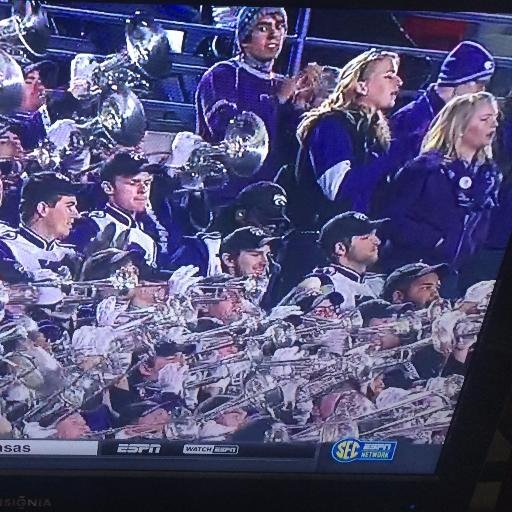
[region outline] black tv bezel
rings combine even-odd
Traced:
[[[66,469],[69,460],[64,457],[52,457],[52,465],[59,469],[39,469],[31,467],[30,460],[24,457],[15,460],[16,468],[0,468],[0,499],[34,497],[42,507],[51,510],[43,501],[49,499],[54,510],[68,510],[72,502],[74,510],[109,509],[114,504],[126,504],[129,510],[137,504],[126,501],[139,497],[153,489],[175,483],[185,495],[199,488],[204,489],[204,497],[196,496],[192,504],[217,504],[223,502],[222,493],[226,490],[238,496],[247,496],[254,491],[254,483],[258,483],[258,493],[275,492],[273,501],[265,505],[267,510],[281,509],[283,502],[292,510],[312,510],[310,500],[317,500],[314,510],[331,510],[340,504],[341,493],[345,509],[363,511],[365,506],[371,506],[373,510],[399,510],[418,511],[422,510],[451,511],[466,510],[483,465],[503,407],[512,389],[512,344],[509,340],[512,329],[512,273],[506,270],[512,267],[512,239],[503,260],[489,307],[445,444],[435,473],[431,475],[406,475],[311,473],[255,473],[231,471],[222,472],[146,470]],[[278,3],[283,6],[304,7],[312,3],[286,0]],[[444,10],[435,1],[431,7],[435,12]],[[150,510],[159,510],[157,500],[151,502]],[[167,496],[171,488],[160,488],[162,496]],[[263,2],[249,1],[248,5],[263,5]],[[167,0],[160,2],[151,2],[147,3],[172,3]],[[87,499],[82,504],[75,499]],[[318,2],[318,7],[325,8],[322,2]],[[382,9],[376,5],[370,8],[377,10]],[[169,506],[162,502],[163,510]]]

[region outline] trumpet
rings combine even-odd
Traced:
[[[106,292],[113,294],[121,294],[132,288],[136,285],[131,274],[126,276],[122,270],[118,270],[112,277],[106,279],[86,281],[72,281],[65,278],[53,281],[45,281],[26,283],[21,283],[9,285],[0,284],[0,293],[3,297],[3,301],[12,305],[27,305],[37,303],[41,289],[55,288],[61,291],[64,295],[60,301],[64,304],[78,304],[89,303],[97,298]]]

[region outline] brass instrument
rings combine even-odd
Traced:
[[[78,93],[78,98],[88,98],[108,90],[117,91],[121,86],[131,88],[138,86],[148,87],[147,78],[154,79],[160,79],[169,75],[172,67],[172,53],[166,32],[151,18],[137,11],[131,19],[127,20],[125,30],[126,50],[118,54],[108,57],[102,62],[98,63],[93,56],[86,54],[78,54],[72,62],[71,71],[71,82],[81,79],[89,82],[89,86]]]
[[[27,53],[36,57],[43,57],[47,46],[50,31],[46,12],[39,2],[34,0],[14,0],[12,10],[12,16],[6,19],[0,21],[0,44],[4,50],[17,60],[19,60],[24,64],[29,64],[30,62],[27,58]]]
[[[253,113],[244,111],[229,122],[224,140],[217,144],[212,144],[205,142],[199,143],[193,151],[184,167],[171,170],[173,174],[179,177],[183,188],[193,190],[207,188],[217,188],[223,186],[229,178],[229,173],[242,177],[250,177],[257,173],[268,154],[269,148],[269,136],[264,123],[260,117]]]

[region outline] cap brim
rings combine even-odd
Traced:
[[[388,222],[392,219],[388,218],[383,218],[381,219],[380,219],[369,221],[369,224],[377,228],[384,224]]]
[[[447,273],[449,269],[449,265],[445,263],[441,263],[441,264],[434,265],[430,265],[426,267],[416,274],[412,276],[411,277],[415,278],[424,276],[425,275],[432,273],[436,273],[442,276],[443,275]]]
[[[275,236],[273,237],[267,237],[262,239],[259,244],[259,247],[264,247],[262,246],[273,244],[271,243],[278,241],[276,240],[281,240],[281,237]]]

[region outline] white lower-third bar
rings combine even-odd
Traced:
[[[60,456],[65,455],[92,455],[96,456],[98,452],[98,441],[77,441],[55,440],[0,440],[0,455],[56,455]]]

